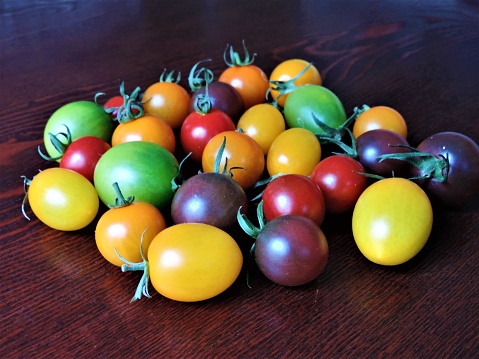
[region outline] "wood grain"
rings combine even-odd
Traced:
[[[217,76],[224,67],[222,56],[226,44],[240,45],[244,38],[250,50],[257,53],[256,63],[268,74],[283,59],[297,57],[312,60],[320,70],[325,85],[340,97],[349,113],[362,104],[392,106],[402,113],[408,123],[412,146],[433,133],[444,131],[463,132],[479,143],[478,106],[479,8],[477,1],[356,1],[338,0],[306,1],[156,1],[152,0],[98,1],[44,1],[8,0],[0,2],[0,97],[1,105],[0,159],[2,187],[0,213],[0,254],[2,259],[0,301],[0,358],[139,358],[150,356],[157,358],[469,358],[479,357],[478,304],[479,202],[475,200],[458,209],[434,208],[434,229],[424,250],[408,264],[390,268],[369,263],[357,250],[351,234],[350,214],[326,217],[323,228],[330,244],[330,258],[326,270],[316,281],[298,288],[281,287],[270,282],[253,269],[252,290],[247,287],[243,274],[228,291],[206,302],[189,304],[174,302],[154,293],[152,298],[129,304],[139,278],[137,273],[124,273],[107,263],[96,250],[93,224],[79,232],[65,233],[49,229],[34,218],[28,222],[19,212],[23,196],[22,175],[31,176],[50,165],[37,155],[46,121],[56,108],[70,101],[92,98],[98,92],[115,95],[122,80],[128,89],[147,86],[157,80],[164,68],[180,70],[186,87],[186,75],[195,62],[211,57],[211,67]],[[244,235],[237,235],[245,251],[250,243]]]

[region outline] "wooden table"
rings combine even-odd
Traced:
[[[48,228],[35,218],[28,222],[19,211],[23,197],[22,175],[31,176],[50,165],[37,154],[46,120],[61,104],[80,99],[91,100],[97,91],[115,95],[122,80],[130,90],[156,82],[164,67],[187,74],[193,64],[208,57],[217,77],[224,66],[222,55],[227,43],[240,48],[242,38],[257,56],[255,63],[268,73],[282,60],[298,57],[312,61],[320,70],[325,85],[340,97],[349,115],[359,105],[389,105],[402,113],[408,123],[412,145],[439,131],[461,131],[479,143],[479,60],[479,7],[476,1],[373,1],[322,0],[318,1],[135,1],[46,1],[4,0],[0,5],[1,132],[0,137],[1,191],[0,352],[1,358],[137,358],[150,356],[156,358],[467,358],[479,357],[478,306],[479,203],[475,201],[459,209],[434,208],[434,228],[425,250],[408,264],[396,267],[384,267],[371,263],[360,254],[351,235],[350,215],[326,217],[323,228],[330,244],[329,264],[319,279],[297,289],[274,285],[256,272],[250,290],[242,276],[227,293],[211,300],[190,304],[171,301],[154,292],[153,297],[129,304],[140,275],[122,272],[105,261],[96,249],[93,224],[80,231],[65,233]]]

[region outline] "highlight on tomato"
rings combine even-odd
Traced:
[[[299,87],[307,84],[322,85],[322,81],[321,76],[317,68],[312,64],[302,59],[295,58],[283,61],[276,66],[271,73],[269,78],[270,86],[270,93],[272,97],[276,101],[279,106],[284,107],[288,94],[286,93],[280,95],[280,91],[276,88],[281,84],[294,79],[292,83],[293,87]],[[304,69],[305,71],[301,74]]]
[[[233,50],[233,46],[227,45],[223,55],[225,63],[229,66],[220,74],[218,81],[227,83],[234,87],[240,94],[243,100],[244,106],[244,111],[255,105],[266,102],[266,98],[269,87],[268,78],[262,69],[253,64],[256,54],[251,57],[243,40],[244,59],[241,59],[239,54]],[[228,51],[229,53],[229,60],[228,57]]]
[[[317,137],[309,130],[302,128],[288,128],[277,136],[272,143],[266,158],[266,162],[267,170],[270,176],[274,176],[281,173],[290,173],[308,176],[321,158],[321,146]]]
[[[276,107],[267,103],[255,105],[246,110],[240,118],[236,126],[237,129],[242,131],[256,141],[260,146],[264,154],[266,156],[275,138],[286,129],[286,126],[284,118],[280,110]]]
[[[148,284],[149,280],[156,291],[163,296],[170,299],[183,302],[195,302],[207,300],[221,294],[231,286],[239,276],[243,262],[243,255],[236,241],[226,232],[216,227],[207,224],[197,223],[184,223],[171,226],[158,233],[151,242],[147,253],[147,257],[143,255],[143,263],[136,263],[125,261],[121,271],[136,270],[143,270],[143,276],[132,301],[139,299],[143,296],[149,297]]]
[[[408,133],[406,121],[402,115],[396,110],[387,106],[377,106],[371,107],[367,106],[363,106],[364,110],[356,117],[353,127],[353,134],[356,139],[362,134],[367,131],[378,129],[383,129],[390,130],[397,133],[406,139]]]
[[[189,113],[190,94],[179,84],[181,77],[181,73],[178,73],[175,79],[173,70],[167,74],[166,68],[160,77],[159,81],[149,86],[143,94],[142,98],[144,109],[146,113],[158,116],[164,120],[174,129],[180,127],[182,123]]]
[[[113,187],[118,196],[114,204],[110,204],[108,210],[102,214],[96,225],[95,232],[95,239],[98,250],[105,259],[113,265],[120,266],[124,263],[118,255],[131,262],[140,262],[142,259],[140,251],[140,245],[144,253],[146,253],[151,242],[156,235],[162,230],[166,228],[166,223],[162,214],[156,207],[149,203],[145,202],[135,201],[134,196],[124,197],[117,183],[113,183]],[[143,239],[140,243],[144,231]]]
[[[231,173],[232,179],[240,185],[245,190],[250,188],[260,179],[263,174],[265,166],[265,160],[263,152],[260,146],[250,137],[243,132],[235,131],[225,131],[214,136],[205,147],[202,158],[202,167],[204,172],[215,172],[215,168],[218,168],[217,162],[217,156],[226,137],[226,144],[224,148],[220,163],[219,168],[225,168],[225,173]]]
[[[429,199],[425,192],[416,184],[408,179],[396,177],[379,180],[368,187],[360,196],[353,211],[352,226],[354,240],[360,251],[367,259],[377,264],[389,266],[403,264],[417,255],[425,245],[431,232],[433,220],[433,210]]]
[[[24,178],[25,190],[26,194],[22,206],[22,211],[25,217],[29,219],[25,212],[24,207],[27,200],[32,211],[39,220],[48,226],[55,229],[63,231],[73,231],[81,229],[90,224],[95,218],[99,209],[99,199],[93,184],[80,174],[74,171],[67,169],[58,167],[54,167],[41,171],[31,179]]]

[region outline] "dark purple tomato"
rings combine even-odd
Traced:
[[[254,250],[255,260],[261,272],[269,279],[278,284],[288,286],[296,286],[305,284],[317,278],[324,269],[327,263],[329,252],[328,244],[325,236],[319,226],[309,219],[302,216],[292,215],[284,215],[276,218],[266,224],[256,238]]]
[[[213,107],[208,113],[202,114],[195,111],[189,114],[182,124],[180,134],[180,139],[183,150],[186,154],[191,153],[191,157],[194,161],[201,162],[204,149],[210,139],[219,133],[226,131],[235,131],[236,127],[234,123],[226,113]]]
[[[432,199],[446,206],[459,206],[470,200],[475,199],[479,193],[479,145],[467,136],[456,132],[440,132],[429,137],[420,143],[417,148],[421,152],[429,153],[442,161],[448,162],[448,167],[441,169],[437,175],[418,182]],[[422,177],[431,171],[414,167],[412,169],[412,177]]]
[[[306,176],[295,174],[286,174],[275,178],[267,185],[262,195],[263,205],[263,209],[266,220],[271,220],[279,216],[291,214],[300,215],[309,218],[318,225],[322,224],[325,214],[325,204],[323,195],[321,190],[316,183]]]
[[[244,106],[242,98],[238,91],[232,85],[222,82],[215,81],[208,84],[208,95],[212,103],[212,107],[225,112],[236,124],[244,111]],[[190,101],[190,112],[195,112],[195,107],[194,105],[197,97],[201,94],[205,95],[206,88],[204,86],[192,94]]]
[[[221,229],[227,229],[237,222],[237,216],[238,210],[241,206],[241,213],[246,213],[248,205],[248,199],[243,189],[229,176],[223,174],[212,172],[205,172],[190,177],[187,181],[178,188],[173,198],[171,208],[171,213],[172,219],[175,224],[186,223],[203,223],[212,225]]]
[[[97,163],[104,153],[112,147],[109,144],[100,138],[93,136],[83,136],[70,143],[62,156],[59,167],[69,169],[81,174],[93,183],[94,179],[94,171]]]
[[[310,175],[311,180],[317,184],[320,188],[324,197],[326,211],[330,213],[345,213],[353,209],[359,197],[368,185],[368,178],[360,173],[365,173],[364,167],[356,160],[348,156],[342,155],[332,155],[324,159],[317,164]]]
[[[390,130],[380,129],[375,129],[364,133],[359,136],[356,144],[358,159],[368,172],[385,177],[397,176],[396,177],[402,176],[409,166],[406,162],[389,159],[380,162],[378,156],[385,154],[410,152],[409,149],[402,147],[394,147],[394,145],[402,145],[409,146],[407,140],[397,133]]]

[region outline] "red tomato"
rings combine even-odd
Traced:
[[[181,144],[186,154],[191,153],[191,159],[201,162],[204,149],[210,139],[219,133],[226,131],[234,131],[236,127],[233,121],[225,112],[214,108],[205,114],[194,112],[190,113],[183,123],[181,128],[180,137]]]
[[[120,123],[115,130],[112,137],[112,147],[125,142],[138,141],[142,141],[155,143],[167,149],[169,152],[174,153],[176,146],[176,140],[174,132],[170,125],[160,117],[152,115],[145,115],[143,116],[128,122]]]
[[[320,188],[312,180],[305,176],[296,174],[287,174],[275,178],[267,185],[263,193],[263,209],[265,218],[269,221],[279,216],[293,214],[302,216],[310,219],[318,225],[322,224],[325,214],[325,202]]]
[[[310,179],[320,187],[324,196],[326,211],[332,213],[343,213],[353,209],[359,197],[368,185],[368,180],[366,176],[359,174],[365,172],[364,167],[357,161],[349,156],[339,155],[334,155],[324,159],[316,165],[311,174]]]
[[[216,135],[209,141],[204,150],[202,160],[203,172],[214,172],[216,159],[217,156],[224,140],[226,137],[226,143],[220,164],[220,169],[224,168],[227,160],[227,167],[226,172],[231,171],[232,177],[243,189],[247,189],[251,187],[259,180],[263,173],[265,166],[265,159],[261,147],[250,137],[243,132],[227,131]]]
[[[62,156],[59,167],[69,169],[79,173],[93,183],[94,173],[95,168],[98,161],[101,157],[111,146],[103,140],[94,136],[85,136],[77,139],[70,143]]]

